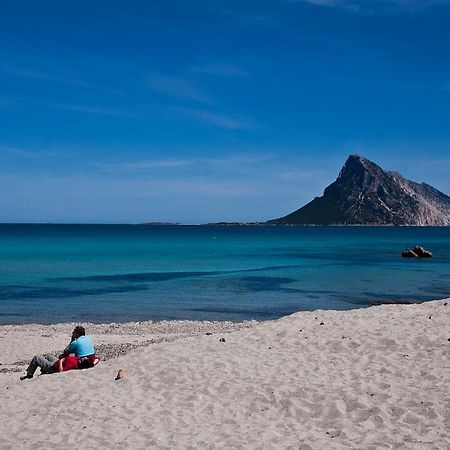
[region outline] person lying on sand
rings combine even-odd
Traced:
[[[85,358],[81,358],[74,356],[69,355],[69,356],[58,359],[54,364],[53,367],[54,372],[60,372],[72,370],[77,369],[82,369],[96,366],[101,359],[95,356]]]
[[[31,379],[39,366],[41,369],[41,373],[47,374],[55,372],[54,365],[60,360],[74,354],[78,361],[78,368],[83,368],[94,367],[99,361],[95,354],[95,350],[91,338],[85,335],[85,329],[81,326],[76,326],[73,331],[70,343],[59,358],[53,355],[48,354],[44,355],[38,355],[34,356],[26,371],[26,375],[22,376],[20,380]]]
[[[31,371],[35,371],[39,366],[41,369],[41,373],[49,374],[53,373],[85,368],[97,365],[100,360],[97,356],[82,358],[79,357],[70,355],[59,359],[52,355],[36,355],[33,359],[30,365],[33,367],[27,369],[27,374],[19,378],[22,380],[32,378]]]
[[[76,369],[80,368],[79,367],[79,358],[75,356],[66,356],[68,357],[61,358],[56,361],[53,366],[53,371],[56,372],[61,372]]]

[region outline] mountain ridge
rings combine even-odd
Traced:
[[[407,179],[397,172],[384,171],[380,166],[360,155],[349,155],[336,180],[325,188],[323,196],[315,198],[304,206],[285,216],[265,222],[274,225],[385,225],[450,226],[450,197],[431,186],[425,183],[419,183]]]

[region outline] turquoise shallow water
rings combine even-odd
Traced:
[[[118,322],[159,319],[234,320],[275,318],[302,310],[329,309],[348,309],[368,306],[378,300],[427,300],[450,297],[450,228],[318,227],[235,227],[179,226],[67,225],[0,225],[0,323],[89,321],[96,322]],[[422,245],[436,254],[432,260],[410,260],[399,257],[401,251],[417,244]]]

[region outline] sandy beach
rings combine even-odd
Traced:
[[[59,352],[67,343],[73,324],[51,325],[13,325],[0,327],[0,384],[2,404],[0,411],[0,449],[31,448],[215,448],[376,449],[383,448],[428,449],[450,449],[450,299],[414,305],[386,305],[344,312],[328,311],[302,312],[271,322],[218,323],[208,322],[149,322],[98,325],[84,324],[103,360],[93,369],[38,376],[21,382],[19,378],[34,353]],[[119,369],[126,370],[126,377],[116,381],[115,377]]]

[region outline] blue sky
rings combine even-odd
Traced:
[[[360,153],[388,170],[397,170],[412,180],[427,182],[450,195],[450,0],[353,0],[127,1],[102,0],[70,2],[0,1],[0,222],[87,222],[110,223],[160,221],[199,223],[224,220],[250,221],[277,218],[307,203],[333,181],[349,153]]]

